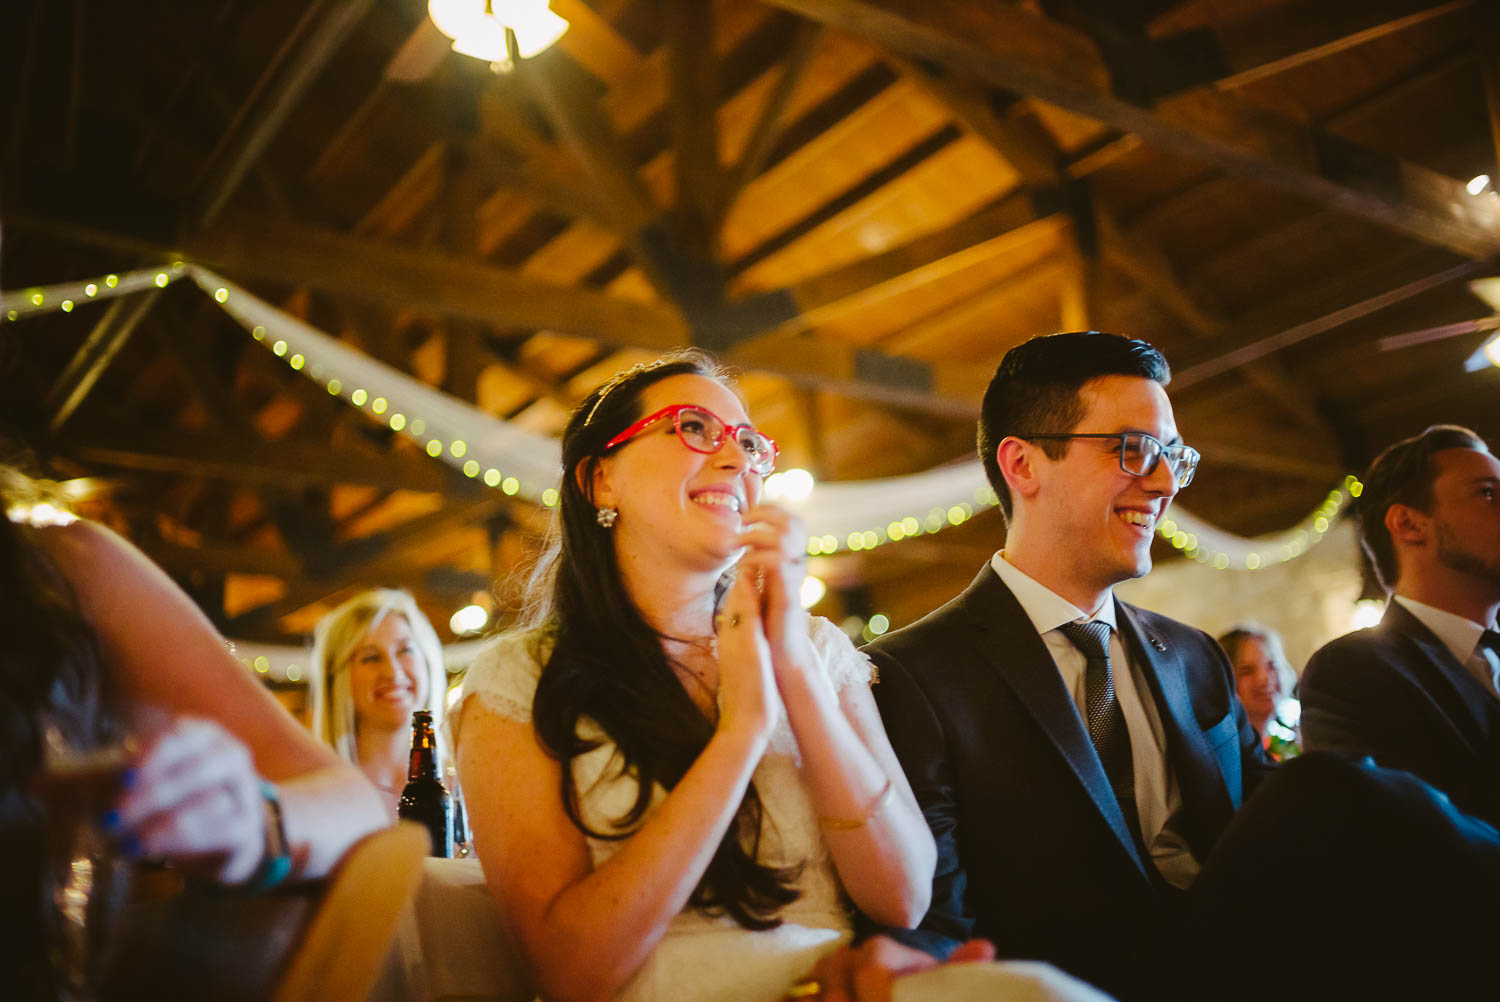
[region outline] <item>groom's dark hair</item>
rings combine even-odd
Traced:
[[[1144,341],[1098,331],[1079,331],[1036,337],[1011,349],[1003,358],[984,395],[978,427],[978,453],[1008,522],[1012,512],[1012,497],[997,462],[996,449],[1006,437],[1018,434],[1066,434],[1072,432],[1088,409],[1079,392],[1087,382],[1103,376],[1118,375],[1148,378],[1165,387],[1170,380],[1170,369],[1164,357],[1155,347]],[[1039,443],[1046,454],[1056,460],[1064,456],[1071,442],[1048,440]]]

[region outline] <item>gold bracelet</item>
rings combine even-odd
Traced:
[[[837,831],[850,831],[863,827],[875,814],[881,810],[892,797],[894,793],[893,779],[887,778],[886,785],[860,818],[855,819],[819,816],[820,826]]]

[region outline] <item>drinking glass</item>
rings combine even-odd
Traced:
[[[100,747],[80,748],[55,725],[45,727],[43,766],[32,787],[44,807],[46,819],[46,883],[49,893],[51,958],[65,1002],[89,1002],[98,996],[101,975],[108,962],[109,924],[127,900],[131,868],[102,824],[103,815],[112,808],[122,790],[125,772],[133,758],[133,742],[127,739]]]

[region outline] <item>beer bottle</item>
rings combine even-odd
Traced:
[[[415,821],[427,828],[433,844],[433,855],[446,858],[452,856],[453,838],[453,817],[451,796],[438,777],[436,737],[432,725],[432,713],[427,710],[419,710],[413,713],[413,734],[407,782],[398,803],[398,817]]]

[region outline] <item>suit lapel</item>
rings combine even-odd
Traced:
[[[990,567],[985,567],[965,594],[965,607],[986,638],[981,645],[981,654],[1021,701],[1067,763],[1106,822],[1143,877],[1147,876],[1144,862],[1100,762],[1048,648],[1015,598]]]
[[[1117,620],[1129,655],[1141,668],[1156,699],[1166,733],[1168,752],[1185,805],[1197,811],[1209,806],[1228,818],[1238,800],[1238,791],[1229,791],[1213,750],[1209,746],[1193,710],[1180,650],[1143,626],[1134,608],[1116,599]]]
[[[1443,699],[1439,703],[1453,720],[1454,729],[1470,744],[1476,755],[1482,755],[1486,734],[1500,733],[1500,705],[1496,704],[1494,696],[1460,664],[1449,649],[1417,618],[1397,602],[1392,599],[1379,628],[1403,635],[1405,639],[1418,647],[1425,662],[1413,666],[1417,671],[1427,667],[1456,697],[1461,710],[1455,714],[1452,699]],[[1433,691],[1433,686],[1418,679],[1424,690]]]

